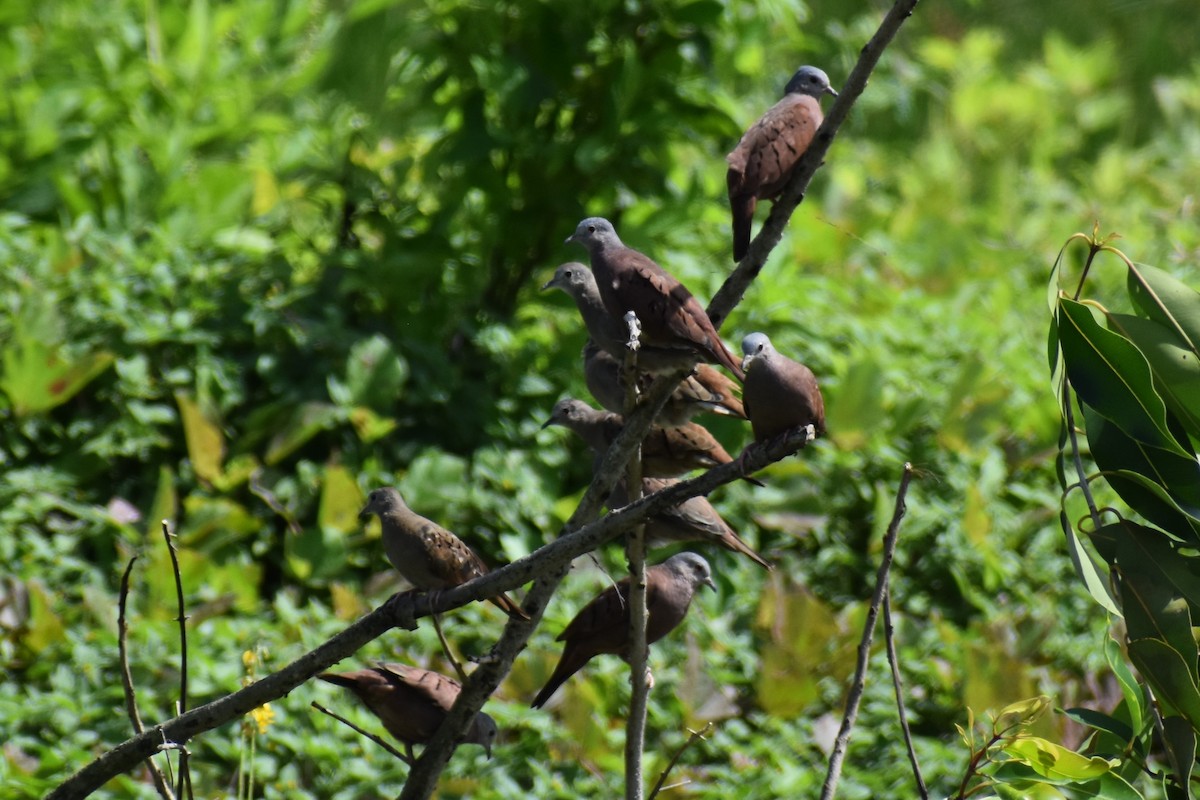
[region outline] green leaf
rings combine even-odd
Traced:
[[[401,390],[409,375],[408,363],[397,354],[392,344],[386,337],[378,334],[356,343],[351,349],[346,366],[346,384],[350,393],[348,405],[365,405],[379,412],[389,412],[394,406]]]
[[[830,433],[840,448],[851,449],[862,447],[876,429],[872,421],[882,418],[884,412],[882,402],[884,382],[884,371],[873,358],[865,358],[850,365],[835,392],[831,394],[828,409],[827,422]]]
[[[1152,687],[1155,697],[1163,706],[1186,717],[1194,727],[1200,722],[1200,692],[1192,674],[1195,663],[1195,656],[1187,656],[1161,639],[1141,639],[1135,640],[1131,638],[1128,645],[1131,660]]]
[[[1129,742],[1133,737],[1133,732],[1129,725],[1111,716],[1092,709],[1077,707],[1064,710],[1064,715],[1081,725],[1112,734],[1123,742]]]
[[[1195,723],[1179,716],[1163,716],[1163,741],[1180,786],[1189,786],[1195,763],[1197,745]]]
[[[1145,708],[1143,702],[1143,691],[1127,664],[1119,643],[1110,633],[1105,635],[1104,650],[1106,660],[1118,682],[1124,698],[1130,718],[1132,727],[1135,731],[1140,730],[1146,725]]]
[[[1195,459],[1159,449],[1150,448],[1128,436],[1122,429],[1096,413],[1088,406],[1083,406],[1083,416],[1090,449],[1095,462],[1104,472],[1105,479],[1127,504],[1149,520],[1179,538],[1200,539],[1200,468]]]
[[[320,432],[334,427],[342,417],[342,412],[338,407],[325,403],[309,402],[300,405],[294,409],[285,423],[269,442],[264,460],[267,465],[274,465],[286,458]]]
[[[1109,760],[1098,756],[1087,757],[1039,737],[1022,736],[1002,747],[1003,751],[1043,776],[1055,780],[1063,780],[1073,782],[1080,782],[1092,780],[1108,772],[1118,763],[1116,759]]]
[[[1050,698],[1043,695],[1009,704],[998,712],[993,727],[998,732],[1031,724],[1044,715],[1051,706]]]
[[[1081,400],[1140,444],[1165,450],[1182,457],[1189,456],[1169,429],[1165,404],[1155,391],[1149,364],[1139,350],[1128,339],[1101,326],[1087,305],[1062,298],[1059,303],[1058,326],[1069,381]]]
[[[187,394],[177,391],[175,396],[184,430],[189,459],[198,478],[210,484],[216,481],[221,477],[225,452],[225,441],[219,426],[207,418],[199,406]]]
[[[1083,544],[1070,521],[1065,511],[1060,511],[1060,524],[1064,532],[1068,550],[1077,575],[1096,602],[1114,615],[1121,616],[1120,608],[1111,591],[1107,568],[1098,563],[1089,549]]]
[[[1133,303],[1151,319],[1165,326],[1176,333],[1183,343],[1195,356],[1200,357],[1200,293],[1160,269],[1146,265],[1136,265],[1129,268],[1127,275],[1127,287]]]
[[[1117,331],[1133,342],[1146,358],[1152,370],[1155,388],[1173,413],[1193,436],[1200,436],[1200,359],[1174,331],[1157,322],[1130,315],[1108,313],[1109,327]]]
[[[342,465],[326,466],[317,520],[320,526],[345,535],[358,529],[357,515],[365,500],[353,474]]]
[[[22,417],[48,411],[66,402],[113,363],[115,358],[111,353],[99,351],[68,361],[62,358],[57,347],[32,339],[18,337],[3,350],[3,373],[0,377],[0,388],[9,399],[15,416]]]
[[[1113,529],[1117,545],[1116,557],[1127,577],[1133,568],[1145,576],[1145,581],[1170,590],[1174,596],[1181,597],[1188,602],[1192,619],[1200,619],[1200,558],[1187,554],[1173,543],[1163,532],[1126,520],[1104,527]]]

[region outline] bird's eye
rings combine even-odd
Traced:
[[[593,224],[588,226],[588,230],[591,234],[592,233],[596,232],[596,228]]]

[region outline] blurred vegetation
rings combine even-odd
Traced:
[[[588,477],[588,460],[564,432],[538,430],[558,396],[584,393],[578,361],[583,331],[566,298],[536,291],[558,262],[581,256],[560,244],[582,215],[599,213],[707,300],[728,272],[723,156],[801,62],[821,64],[839,85],[886,7],[823,2],[470,3],[454,0],[137,3],[11,2],[0,11],[0,197],[0,562],[8,566],[0,583],[0,719],[6,732],[0,782],[15,797],[37,797],[127,733],[117,676],[115,591],[127,557],[140,552],[131,602],[134,677],[148,722],[169,715],[178,675],[172,591],[158,520],[177,523],[192,622],[192,706],[239,687],[252,650],[259,675],[312,647],[394,590],[374,529],[354,520],[365,489],[389,483],[496,563],[522,556],[554,536]],[[1077,582],[1058,523],[1057,406],[1046,373],[1046,279],[1060,243],[1097,220],[1127,237],[1126,251],[1195,285],[1200,236],[1194,191],[1200,180],[1200,21],[1181,0],[1154,5],[958,1],[920,6],[884,58],[768,266],[724,329],[731,341],[759,329],[821,376],[832,436],[767,474],[766,490],[732,485],[713,498],[730,523],[779,566],[773,575],[717,552],[719,595],[701,600],[684,629],[655,647],[647,774],[656,775],[693,725],[718,719],[716,732],[686,753],[677,772],[692,796],[813,796],[822,779],[880,540],[903,460],[919,466],[891,587],[918,751],[934,794],[950,793],[970,757],[953,726],[1034,695],[1110,711],[1123,695],[1104,655],[1108,621]],[[616,793],[627,681],[620,661],[598,658],[547,713],[526,706],[558,655],[552,637],[606,578],[578,569],[489,708],[504,732],[495,760],[459,751],[441,784],[444,797],[581,797]],[[272,795],[348,798],[395,795],[405,767],[307,706],[315,698],[368,722],[347,700],[307,684],[280,703],[267,730],[221,728],[192,743],[197,784],[214,793],[232,787],[253,735],[255,781]],[[844,798],[911,794],[882,652],[878,654],[840,792]],[[361,656],[402,658],[443,669],[431,629],[386,636]],[[485,651],[502,620],[480,604],[453,614],[452,638],[466,653]],[[1037,722],[1039,733],[1072,745],[1083,730],[1056,713]],[[107,786],[113,797],[153,797],[141,774]],[[719,420],[710,426],[731,448],[745,442],[745,428]]]

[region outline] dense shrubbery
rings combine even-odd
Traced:
[[[235,689],[244,674],[243,651],[268,653],[257,674],[297,655],[388,594],[379,543],[354,520],[364,489],[396,481],[415,505],[500,562],[526,553],[557,533],[587,475],[587,459],[561,432],[537,430],[559,395],[584,392],[577,363],[583,332],[566,300],[536,292],[557,262],[577,257],[559,244],[585,212],[616,218],[623,235],[708,298],[728,270],[722,156],[800,61],[821,63],[838,84],[875,19],[786,3],[752,14],[714,1],[629,5],[428,2],[341,7],[244,1],[219,6],[55,3],[11,7],[0,54],[8,100],[0,123],[0,299],[0,563],[9,564],[0,710],[7,736],[0,781],[35,797],[127,732],[116,674],[114,607],[119,572],[135,551],[135,678],[149,719],[168,715],[177,664],[159,519],[177,519],[191,610],[196,701]],[[1042,691],[1061,705],[1113,703],[1101,646],[1105,622],[1076,583],[1057,522],[1056,407],[1044,370],[1046,273],[1057,244],[1098,217],[1136,242],[1136,253],[1191,280],[1200,240],[1190,193],[1200,184],[1200,68],[1169,47],[1147,48],[1159,25],[1113,26],[1108,39],[1077,41],[1052,18],[1006,39],[1007,20],[945,6],[922,8],[885,59],[772,260],[724,331],[764,330],[823,379],[831,438],[768,473],[769,488],[728,487],[715,500],[732,524],[781,566],[770,578],[719,552],[720,596],[703,600],[686,632],[657,646],[650,724],[651,775],[702,717],[724,720],[681,767],[698,795],[722,796],[734,781],[756,796],[811,796],[823,772],[821,721],[840,710],[855,629],[901,461],[912,460],[927,476],[913,491],[893,587],[920,751],[935,791],[948,792],[966,763],[953,723]],[[524,706],[553,663],[552,636],[600,580],[574,574],[490,710],[507,732],[495,760],[472,773],[456,754],[446,795],[576,797],[611,791],[619,771],[623,665],[599,659],[551,715]],[[257,746],[257,778],[282,794],[347,797],[395,793],[406,770],[306,707],[322,689],[305,687],[280,704]],[[886,795],[908,785],[886,685],[872,681],[842,796]],[[219,730],[195,742],[200,786],[230,787],[248,732]],[[454,614],[455,641],[468,653],[485,649],[499,615],[476,606]],[[364,655],[429,659],[437,647],[427,628],[385,637]],[[711,424],[731,448],[747,436],[736,424]],[[151,787],[125,778],[113,791],[150,797]]]

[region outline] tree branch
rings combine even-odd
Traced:
[[[850,737],[865,688],[865,679],[874,629],[888,586],[888,578],[893,560],[900,524],[906,512],[906,496],[914,471],[911,464],[906,461],[896,498],[893,516],[884,539],[882,559],[877,571],[876,586],[869,606],[857,655],[856,667],[841,726],[836,738],[819,800],[833,800]]]

